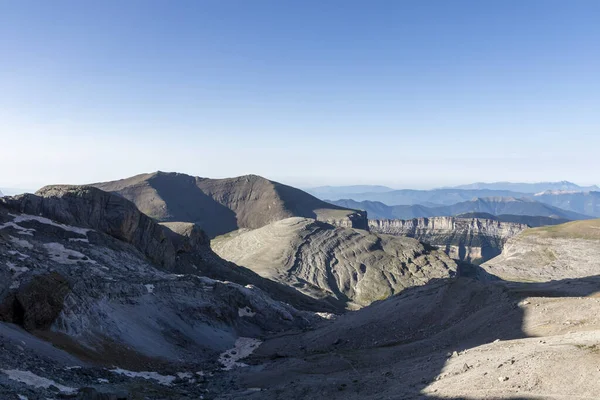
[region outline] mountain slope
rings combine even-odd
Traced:
[[[216,253],[226,259],[249,268],[265,277],[294,287],[316,298],[333,297],[352,308],[367,305],[376,300],[386,298],[412,286],[421,285],[434,278],[444,278],[454,274],[457,265],[444,254],[427,250],[414,239],[372,234],[365,231],[336,227],[320,222],[303,218],[289,218],[266,226],[259,229],[216,238],[211,244]]]
[[[275,221],[294,216],[313,218],[344,226],[367,229],[366,216],[362,213],[326,203],[303,191],[254,175],[223,179],[212,179],[196,177],[177,173],[156,172],[151,174],[144,174],[113,182],[99,183],[92,185],[103,190],[117,193],[131,201],[144,213],[159,221],[166,222],[188,222],[197,223],[211,238],[240,228],[256,229]]]
[[[0,198],[0,370],[0,398],[15,398],[14,386],[19,387],[10,377],[23,377],[28,380],[16,379],[21,386],[33,379],[43,384],[33,385],[24,392],[31,398],[57,398],[59,391],[71,395],[83,387],[112,390],[115,386],[145,398],[189,398],[187,386],[196,372],[208,368],[220,370],[219,354],[233,348],[240,341],[257,346],[259,337],[267,333],[305,328],[322,319],[312,312],[300,311],[289,304],[318,305],[315,300],[225,261],[213,253],[205,236],[191,224],[170,224],[162,227],[123,198],[92,187],[55,186],[43,188],[35,195]],[[137,373],[124,374],[116,367],[145,371],[160,371],[141,374],[155,380],[167,379],[168,395],[155,392],[160,384],[129,382]],[[188,377],[175,383],[177,371],[194,371]],[[76,398],[131,398],[131,396],[81,396]],[[189,390],[204,391],[203,380]],[[49,378],[56,381],[54,390],[47,383]],[[222,280],[210,279],[207,275],[226,278]],[[58,347],[72,353],[59,352]],[[275,301],[270,294],[283,300]]]
[[[388,206],[382,203],[368,201],[358,202],[348,199],[331,202],[342,206],[346,206],[367,211],[369,219],[408,219],[437,216],[454,216],[469,213],[485,213],[493,215],[517,215],[559,218],[571,220],[592,218],[588,216],[561,209],[539,202],[527,199],[504,198],[493,197],[495,198],[479,198],[464,202],[457,203],[449,206],[429,207],[418,205],[410,205]]]

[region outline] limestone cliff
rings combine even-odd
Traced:
[[[500,254],[504,245],[508,239],[516,235],[528,227],[523,224],[502,222],[488,219],[472,218],[440,217],[420,218],[408,220],[391,219],[375,220],[369,220],[370,230],[375,233],[382,233],[400,236],[408,236],[444,250],[451,258],[472,263],[480,263],[490,259]]]

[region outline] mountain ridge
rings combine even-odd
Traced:
[[[348,209],[325,202],[301,190],[255,175],[247,175],[233,178],[215,179],[196,177],[180,173],[158,172],[138,175],[116,181],[90,184],[103,190],[116,193],[130,200],[144,213],[161,222],[192,222],[198,224],[211,238],[241,228],[256,229],[277,220],[295,216],[312,218],[338,225],[368,230],[366,216],[363,212]]]
[[[460,214],[476,212],[488,213],[492,215],[500,215],[504,214],[529,216],[553,217],[571,220],[592,219],[593,217],[561,209],[530,199],[518,199],[511,197],[494,197],[490,198],[477,198],[448,206],[430,207],[419,205],[406,205],[388,206],[380,202],[367,201],[359,202],[348,199],[333,201],[332,204],[366,210],[369,219],[408,219],[424,217],[445,216],[455,216]]]

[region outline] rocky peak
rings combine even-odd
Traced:
[[[153,262],[164,267],[171,267],[175,260],[176,248],[168,238],[168,233],[165,228],[157,224],[149,217],[140,212],[131,202],[117,195],[108,193],[91,186],[54,185],[44,187],[34,194],[26,194],[13,197],[1,198],[0,203],[7,208],[22,213],[34,215],[40,215],[67,225],[73,225],[90,228],[101,232],[133,245]]]

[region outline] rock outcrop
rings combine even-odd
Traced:
[[[213,279],[230,281],[245,285],[254,285],[268,292],[277,299],[291,304],[299,308],[317,311],[335,311],[328,305],[319,303],[287,287],[262,278],[251,271],[227,262],[216,255],[210,248],[209,240],[198,226],[190,223],[167,223],[163,226],[138,210],[134,204],[122,197],[90,186],[77,186],[57,185],[42,188],[35,194],[27,194],[0,199],[0,206],[12,211],[34,216],[41,216],[68,226],[78,227],[79,232],[90,230],[104,234],[131,245],[152,263],[172,273],[192,273]]]
[[[336,225],[368,230],[366,213],[329,204],[301,190],[253,175],[224,179],[212,179],[196,177],[178,173],[155,172],[113,182],[99,183],[92,185],[103,190],[116,193],[131,201],[144,213],[161,222],[189,222],[198,224],[211,238],[242,228],[256,229],[275,221],[294,216],[312,218]]]
[[[433,217],[431,218],[420,218],[408,220],[389,219],[379,220],[370,220],[369,224],[371,232],[411,237],[440,249],[454,259],[474,263],[480,263],[488,260],[500,254],[504,245],[508,239],[527,229],[527,225],[514,223],[501,222],[489,219],[444,217]]]
[[[351,308],[366,306],[374,301],[387,298],[409,287],[425,284],[431,279],[452,277],[456,270],[456,264],[443,253],[428,250],[415,239],[375,234],[360,230],[336,227],[322,222],[304,218],[288,218],[255,230],[238,232],[212,240],[213,248],[221,257],[251,269],[262,276],[288,285],[316,298],[332,298]]]
[[[288,303],[324,311],[332,308],[283,285],[267,280],[250,271],[222,260],[210,250],[207,238],[197,227],[189,224],[162,226],[140,212],[128,200],[92,187],[57,186],[44,188],[36,195],[5,197],[0,200],[0,321],[14,323],[49,340],[98,362],[125,367],[129,359],[166,360],[173,363],[215,361],[219,352],[232,348],[239,337],[255,338],[267,332],[305,328],[322,319],[313,312],[300,311]],[[203,271],[230,279],[218,280],[207,277]],[[284,301],[273,300],[272,295]]]
[[[558,225],[525,230],[520,234],[508,240],[501,255],[483,264],[482,267],[488,272],[507,280],[534,282],[586,277],[600,275],[600,220],[589,220],[587,221],[576,221]]]

